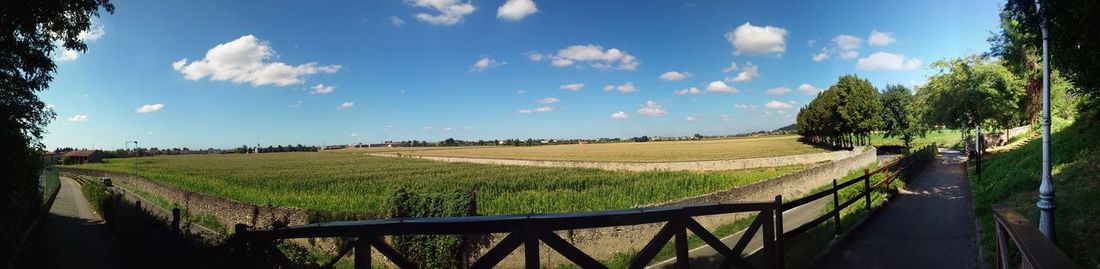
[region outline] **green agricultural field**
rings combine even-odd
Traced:
[[[303,153],[271,153],[248,155],[190,155],[111,159],[103,163],[74,166],[78,168],[130,173],[170,185],[254,204],[285,206],[345,213],[379,214],[383,203],[396,188],[403,187],[422,192],[440,191],[454,189],[478,189],[479,213],[484,214],[584,211],[627,208],[673,200],[749,184],[806,168],[805,165],[720,172],[659,171],[639,172],[512,166],[438,162],[405,158],[376,157],[367,155],[307,152]]]
[[[502,159],[579,161],[622,162],[656,162],[721,160],[779,156],[826,152],[826,150],[799,142],[797,136],[774,136],[705,140],[646,142],[642,143],[632,142],[558,145],[523,147],[500,146],[442,148],[438,147],[422,148],[384,148],[342,150],[338,152],[349,152],[398,153],[410,155]]]
[[[930,144],[935,143],[941,147],[951,147],[959,144],[962,139],[960,130],[934,130],[928,132],[925,137],[921,137],[915,138],[911,145],[912,149],[918,149]],[[871,135],[871,144],[876,147],[886,145],[895,145],[899,146],[904,145],[904,142],[898,137],[884,138],[882,133],[876,133]]]

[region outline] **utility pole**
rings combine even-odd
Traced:
[[[1049,55],[1048,47],[1049,39],[1048,21],[1043,9],[1041,8],[1040,1],[1036,0],[1036,11],[1040,17],[1040,26],[1042,34],[1043,92],[1042,96],[1043,100],[1042,139],[1042,165],[1041,184],[1039,190],[1039,200],[1036,205],[1040,210],[1040,214],[1039,229],[1045,236],[1053,242],[1055,241],[1054,215],[1054,211],[1056,207],[1055,198],[1055,190],[1051,179],[1050,146],[1051,141],[1050,132],[1050,78]]]

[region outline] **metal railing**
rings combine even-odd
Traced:
[[[1074,262],[1051,241],[1046,238],[1031,222],[1013,210],[1005,207],[993,206],[994,213],[997,253],[997,268],[1035,268],[1039,269],[1050,268],[1079,268]],[[1018,250],[1018,256],[1008,251],[1009,246]],[[1019,257],[1019,263],[1012,263],[1013,257]]]

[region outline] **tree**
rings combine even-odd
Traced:
[[[836,89],[840,98],[839,105],[836,109],[841,118],[841,125],[845,133],[853,135],[864,144],[867,142],[867,137],[872,132],[881,128],[883,124],[881,115],[883,114],[882,105],[879,98],[877,89],[866,79],[862,79],[854,75],[846,75],[841,77],[837,84],[830,87]]]
[[[929,77],[928,83],[917,91],[920,105],[924,107],[922,116],[928,125],[941,125],[949,128],[962,129],[971,129],[980,125],[994,129],[1010,128],[1022,123],[1025,117],[1020,108],[1022,105],[1026,105],[1023,83],[997,61],[978,56],[968,56],[968,57],[936,61],[931,66],[939,69],[939,73]]]
[[[99,15],[100,8],[113,13],[114,7],[106,0],[56,0],[52,1],[0,1],[0,78],[0,148],[4,149],[0,159],[0,208],[4,208],[4,215],[0,223],[0,263],[6,264],[17,237],[25,229],[33,212],[40,207],[42,196],[38,187],[38,180],[42,167],[39,151],[43,148],[41,140],[46,124],[56,116],[39,98],[36,94],[47,89],[57,67],[51,58],[59,48],[83,52],[87,47],[79,36],[91,27],[91,17]]]
[[[1071,89],[1073,93],[1095,100],[1100,94],[1100,42],[1095,42],[1100,35],[1100,11],[1100,1],[1047,1],[1042,1],[1044,14],[1047,18],[1050,35],[1049,49],[1051,66],[1062,73],[1076,88]],[[991,39],[994,54],[1000,56],[1014,65],[1019,64],[1029,65],[1037,61],[1042,44],[1040,28],[1040,16],[1036,10],[1035,0],[1008,0],[1001,14],[1002,32]],[[1038,67],[1031,67],[1037,72]]]
[[[925,134],[925,130],[913,111],[914,101],[914,95],[909,89],[901,85],[887,85],[886,89],[881,96],[881,101],[883,109],[883,129],[885,137],[897,137],[902,139],[906,148],[910,147],[912,141],[917,137],[923,137]]]
[[[1041,38],[1038,26],[1022,23],[1022,18],[1017,11],[1005,9],[1000,14],[1002,31],[989,38],[991,49],[987,56],[998,57],[1003,65],[1018,78],[1023,81],[1026,97],[1020,108],[1026,110],[1026,119],[1033,124],[1040,118],[1042,106],[1042,63],[1040,43],[1036,43]],[[1078,97],[1083,92],[1073,85],[1061,74],[1056,65],[1050,76],[1051,90],[1051,109],[1058,117],[1067,118],[1074,116]],[[1015,10],[1021,6],[1013,6]],[[1029,6],[1034,7],[1033,3]]]

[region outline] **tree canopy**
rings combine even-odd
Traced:
[[[925,130],[913,108],[915,98],[911,90],[901,85],[888,85],[881,96],[881,101],[883,108],[883,129],[885,137],[897,137],[901,139],[908,149],[914,138],[924,136]]]
[[[925,106],[923,118],[929,125],[939,125],[955,129],[970,129],[980,125],[997,129],[1010,128],[1018,125],[1025,121],[1025,116],[1020,107],[1026,106],[1026,100],[1022,82],[999,61],[977,56],[940,60],[930,64],[932,68],[939,69],[939,73],[929,77],[928,83],[918,89],[918,99],[921,106]]]
[[[860,78],[854,75],[846,75],[839,78],[838,82],[820,94],[806,106],[800,109],[796,119],[796,123],[799,134],[810,142],[842,147],[853,146],[857,144],[866,144],[868,135],[872,132],[881,128],[883,124],[882,114],[883,110],[878,91],[868,80]]]
[[[1055,69],[1061,71],[1068,81],[1077,86],[1070,89],[1072,93],[1095,99],[1100,93],[1100,41],[1100,26],[1100,1],[1041,1],[1043,7],[1042,13],[1048,18],[1050,64]],[[993,46],[992,53],[1010,63],[1015,73],[1020,74],[1025,70],[1038,72],[1042,43],[1040,27],[1041,16],[1036,9],[1035,0],[1008,0],[1001,14],[1002,32],[990,39]]]

